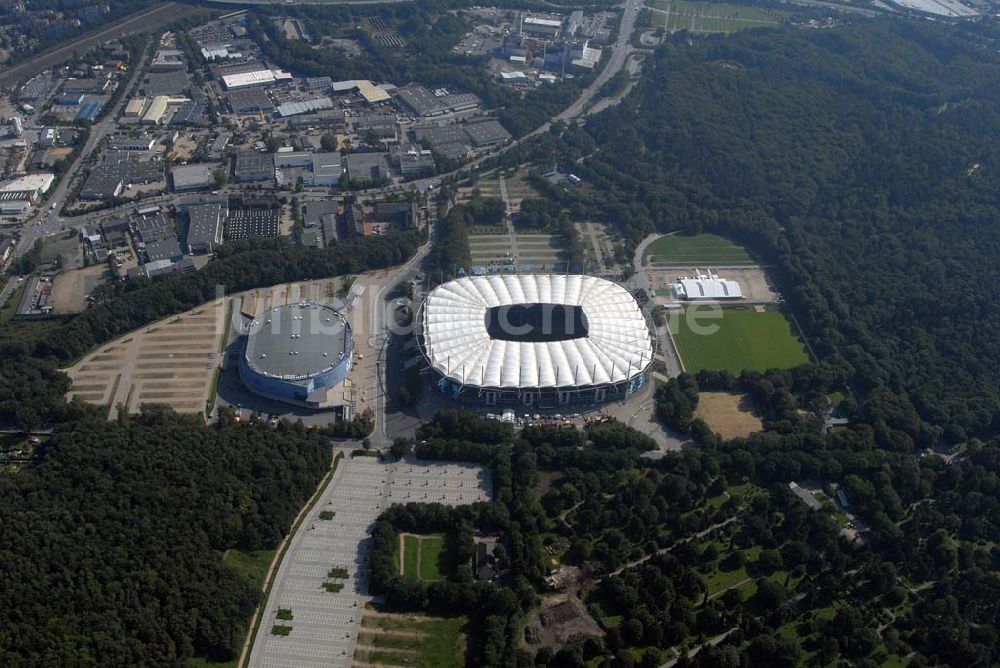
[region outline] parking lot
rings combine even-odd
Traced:
[[[326,490],[291,540],[288,551],[279,567],[250,656],[250,666],[268,667],[351,666],[362,611],[368,599],[367,565],[369,545],[368,535],[377,516],[392,503],[433,502],[456,505],[488,500],[493,490],[489,470],[477,465],[449,462],[420,462],[411,459],[386,465],[373,457],[343,458]],[[291,626],[287,636],[271,634],[275,625]],[[278,620],[278,610],[291,612],[291,619]],[[345,569],[347,578],[337,577],[342,574],[331,569]]]

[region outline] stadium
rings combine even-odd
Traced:
[[[542,409],[570,405],[595,404],[627,397],[645,382],[653,354],[650,332],[640,308],[632,295],[617,283],[585,275],[495,275],[460,278],[441,285],[428,294],[417,315],[417,341],[428,366],[434,371],[439,390],[454,397],[488,406],[507,405],[532,406]]]
[[[350,372],[353,347],[351,328],[345,317],[333,308],[313,302],[302,302],[274,307],[255,318],[249,325],[239,371],[240,380],[252,391],[267,398],[313,408],[322,408],[338,402],[327,401],[328,391],[343,382]]]

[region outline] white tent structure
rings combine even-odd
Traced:
[[[616,283],[590,276],[541,274],[507,275],[465,277],[440,285],[428,294],[420,315],[420,340],[428,363],[456,393],[473,389],[493,395],[484,397],[487,403],[518,397],[522,404],[544,399],[540,393],[545,390],[559,403],[569,403],[577,398],[573,393],[586,389],[611,389],[613,395],[643,380],[653,355],[650,333],[640,307],[629,292]],[[535,305],[547,308],[580,307],[584,326],[568,336],[551,340],[522,340],[494,337],[488,325],[491,308]],[[524,393],[536,395],[525,400]],[[595,400],[591,392],[585,400]],[[596,400],[608,395],[602,391]]]

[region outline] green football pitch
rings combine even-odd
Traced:
[[[750,266],[756,264],[745,249],[717,235],[705,234],[686,236],[676,234],[661,237],[652,242],[645,250],[644,262],[654,266],[689,266],[705,268],[715,266]]]
[[[727,370],[738,373],[744,370],[762,371],[773,368],[785,369],[809,362],[809,356],[785,315],[776,309],[762,312],[746,308],[723,308],[721,319],[708,317],[692,318],[687,313],[677,315],[677,323],[671,323],[671,331],[686,371],[692,373],[702,370]],[[711,328],[713,333],[703,333],[702,328]],[[709,313],[706,309],[698,313]]]

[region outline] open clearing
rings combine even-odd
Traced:
[[[683,0],[654,0],[647,5],[656,10],[652,14],[650,25],[655,28],[663,28],[668,31],[686,30],[695,33],[731,33],[739,30],[779,25],[785,17],[783,13],[768,9],[724,3],[690,2]]]
[[[721,266],[751,266],[757,264],[743,248],[717,235],[703,234],[688,236],[674,234],[661,237],[650,244],[646,249],[643,261],[645,265],[657,267],[662,266],[695,267],[705,268]]]
[[[744,370],[763,371],[772,368],[785,369],[809,362],[809,358],[804,347],[784,314],[776,310],[757,311],[752,308],[722,308],[718,313],[722,317],[694,319],[686,312],[671,322],[671,330],[686,371],[692,373],[702,370],[728,370],[737,374]],[[696,331],[706,327],[711,333]]]
[[[465,638],[462,629],[467,621],[465,617],[445,618],[414,614],[386,614],[367,608],[363,615],[354,656],[354,665],[420,666],[427,668],[458,668],[464,664]]]
[[[760,431],[763,427],[762,420],[752,412],[752,408],[747,396],[723,392],[700,392],[699,401],[694,415],[703,420],[712,430],[727,440],[738,437],[746,437],[755,432]]]
[[[400,541],[402,575],[422,581],[429,582],[443,581],[445,577],[445,571],[451,570],[443,562],[444,537],[440,535],[425,535],[401,534]]]
[[[512,263],[513,255],[517,254],[519,271],[524,272],[540,271],[549,272],[558,272],[564,269],[561,240],[558,235],[544,234],[529,234],[515,233],[513,249],[510,236],[506,234],[481,234],[469,235],[470,255],[474,267],[483,267],[486,272],[491,273],[503,272],[507,266]]]
[[[64,271],[58,274],[53,281],[53,287],[54,311],[61,314],[82,312],[86,307],[86,297],[100,284],[106,282],[112,278],[111,271],[105,263],[83,268]]]

